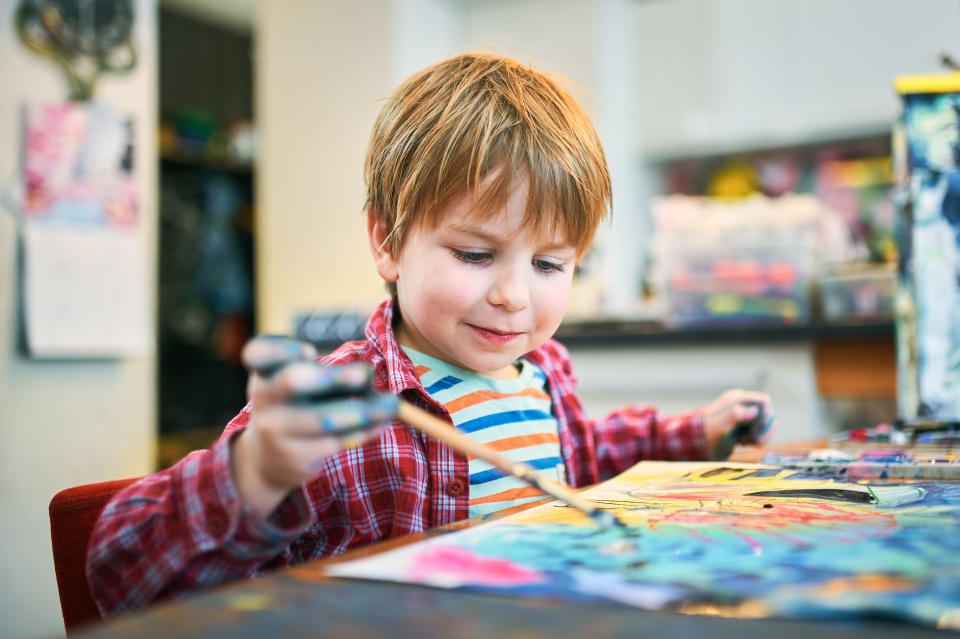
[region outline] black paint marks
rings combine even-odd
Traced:
[[[748,493],[749,496],[779,497],[786,498],[811,498],[852,503],[876,503],[876,499],[869,492],[852,490],[836,489],[789,489],[785,490],[763,491]]]

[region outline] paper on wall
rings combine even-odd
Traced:
[[[148,305],[144,283],[146,279],[143,241],[137,232],[92,228],[77,229],[40,225],[28,225],[24,231],[24,254],[23,289],[27,342],[31,354],[37,357],[92,357],[143,356],[149,351],[149,319],[145,316]]]
[[[133,163],[132,122],[107,104],[63,103],[28,104],[24,109],[22,198],[19,204],[23,245],[22,299],[26,338],[30,354],[36,357],[111,357],[144,355],[149,351],[151,322],[148,314],[146,253],[139,221],[139,203]]]

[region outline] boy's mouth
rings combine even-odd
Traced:
[[[520,336],[522,333],[502,331],[497,329],[485,328],[471,324],[467,324],[472,331],[484,340],[498,344],[506,343]]]

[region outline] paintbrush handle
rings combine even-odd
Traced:
[[[598,510],[592,502],[580,497],[567,487],[559,482],[542,477],[537,471],[527,464],[512,461],[488,447],[465,436],[448,423],[407,402],[400,400],[398,408],[398,417],[402,421],[446,444],[460,453],[484,460],[493,466],[523,481],[536,487],[545,493],[573,507],[590,516],[595,516]]]

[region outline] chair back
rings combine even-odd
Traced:
[[[68,633],[89,622],[99,620],[101,616],[90,592],[85,573],[86,554],[93,528],[101,512],[107,503],[116,493],[140,478],[130,478],[72,487],[59,492],[52,499],[49,505],[52,547],[57,583],[65,627]]]

